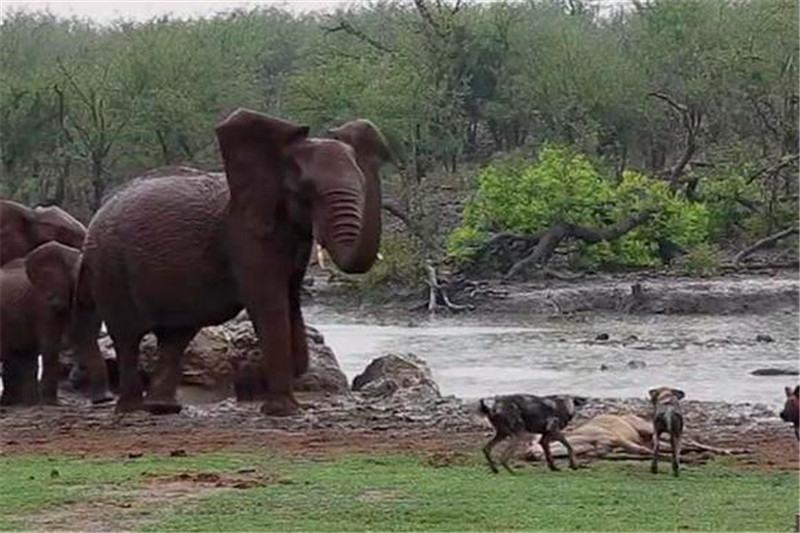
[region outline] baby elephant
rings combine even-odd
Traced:
[[[500,458],[502,466],[511,473],[513,473],[507,462],[515,449],[531,434],[541,434],[540,444],[544,452],[548,467],[554,471],[558,470],[553,461],[549,445],[552,440],[560,441],[568,451],[570,469],[577,469],[571,445],[562,432],[574,416],[576,409],[584,405],[587,400],[581,397],[555,395],[541,397],[523,394],[497,396],[489,400],[480,400],[479,411],[488,418],[497,433],[482,449],[492,472],[499,473],[491,457],[491,451],[498,443],[508,438],[512,439]]]
[[[15,259],[0,267],[0,328],[3,333],[0,343],[0,358],[3,364],[3,389],[0,405],[35,404],[41,400],[50,404],[57,404],[57,391],[59,376],[59,352],[67,346],[73,324],[73,311],[81,254],[80,250],[51,241],[36,248],[23,258]],[[39,353],[43,356],[43,367],[41,388],[37,377]],[[103,375],[100,382],[103,392],[100,396],[104,399],[109,399]]]
[[[648,391],[654,408],[653,421],[654,428],[653,435],[653,457],[651,470],[654,474],[658,472],[659,438],[662,433],[668,433],[671,447],[673,476],[679,476],[680,448],[684,422],[679,401],[686,396],[682,390],[665,387],[661,387]]]
[[[785,421],[793,424],[796,437],[800,442],[800,384],[792,390],[790,387],[785,387],[786,401],[783,409],[780,414],[780,418]]]

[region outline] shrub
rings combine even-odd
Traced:
[[[448,236],[448,254],[457,261],[468,260],[491,232],[505,230],[528,234],[543,230],[557,223],[569,223],[593,227],[602,227],[627,218],[638,212],[649,210],[653,212],[652,218],[613,243],[580,244],[578,262],[584,266],[614,263],[624,265],[652,265],[659,261],[659,241],[668,240],[687,250],[707,242],[711,220],[708,208],[702,203],[687,201],[684,197],[674,194],[663,180],[652,179],[638,172],[625,171],[616,185],[594,167],[588,157],[565,148],[546,145],[533,163],[517,158],[504,160],[485,167],[478,176],[478,190],[465,207],[463,223]]]
[[[374,292],[385,288],[390,289],[399,286],[418,286],[423,280],[425,275],[424,268],[424,260],[421,247],[414,238],[404,234],[388,234],[383,237],[380,251],[382,258],[376,262],[369,272],[357,278],[358,287],[365,292]]]

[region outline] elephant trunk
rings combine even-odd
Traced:
[[[360,212],[361,217],[360,230],[354,243],[344,258],[344,263],[340,263],[334,250],[326,245],[326,247],[342,270],[352,273],[362,273],[368,271],[376,260],[380,246],[382,197],[379,171],[383,163],[396,161],[383,135],[371,121],[363,119],[355,119],[337,128],[328,130],[332,137],[353,147],[357,165],[364,179],[358,182],[362,184],[363,206]]]
[[[381,224],[380,217],[380,184],[378,180],[357,170],[331,183],[320,183],[318,187],[318,202],[314,210],[314,228],[318,239],[340,269],[347,273],[363,273],[368,271],[375,261],[380,243]]]

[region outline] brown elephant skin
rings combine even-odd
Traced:
[[[23,258],[14,259],[0,268],[0,358],[3,362],[3,392],[0,401],[3,405],[36,404],[41,400],[52,404],[57,403],[57,390],[60,366],[58,360],[59,352],[70,344],[71,340],[78,277],[81,263],[81,251],[52,241],[36,248]],[[92,373],[93,390],[99,393],[92,399],[99,401],[111,399],[106,390],[105,371],[104,366],[100,375]],[[41,392],[37,376],[39,353],[43,356]],[[87,367],[94,371],[98,368],[88,363]]]
[[[50,241],[55,241],[80,250],[87,231],[81,223],[66,212],[56,206],[31,208],[9,200],[0,200],[0,266],[18,258],[23,258],[36,247]]]
[[[291,390],[292,378],[305,372],[309,361],[300,302],[300,290],[315,234],[342,271],[365,272],[374,262],[380,239],[380,184],[377,170],[387,154],[382,136],[371,123],[358,120],[340,127],[349,140],[307,138],[308,128],[248,110],[237,110],[216,128],[226,174],[182,171],[179,176],[162,176],[136,180],[109,199],[90,222],[85,246],[87,277],[99,313],[114,343],[120,365],[119,412],[144,408],[155,414],[180,411],[176,398],[183,351],[201,327],[222,323],[246,308],[255,328],[263,356],[262,371],[269,388],[261,412],[280,416],[296,412],[298,407]],[[155,333],[158,343],[157,363],[145,400],[138,371],[139,343],[147,332]]]

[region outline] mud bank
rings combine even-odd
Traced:
[[[646,272],[608,275],[591,275],[570,281],[550,279],[536,282],[520,283],[507,283],[500,281],[477,281],[450,293],[453,303],[472,306],[466,313],[522,315],[529,314],[559,314],[596,311],[610,311],[637,314],[732,314],[772,312],[778,310],[797,310],[800,293],[797,270],[777,270],[762,274],[729,274],[713,278],[700,278],[678,277]],[[329,306],[338,306],[353,311],[369,314],[373,308],[399,315],[417,315],[427,313],[424,304],[427,296],[421,292],[417,297],[402,296],[380,303],[368,304],[356,301],[348,291],[319,277],[315,277],[310,292],[310,301]]]
[[[493,434],[488,423],[476,414],[475,404],[454,397],[428,398],[419,401],[375,400],[355,393],[351,396],[333,396],[307,393],[299,397],[307,406],[300,415],[284,418],[264,417],[258,412],[259,403],[240,403],[231,399],[208,405],[187,406],[177,415],[156,416],[140,413],[120,417],[114,414],[112,407],[89,407],[82,401],[69,399],[64,406],[4,409],[0,413],[0,454],[41,453],[95,455],[128,458],[146,454],[183,454],[227,450],[268,450],[310,455],[350,452],[409,451],[414,452],[465,451],[478,453],[479,447]],[[763,405],[689,401],[684,404],[687,436],[709,444],[752,448],[753,453],[736,459],[744,464],[770,468],[797,469],[797,446],[790,426],[780,421],[771,409]],[[650,408],[644,400],[626,399],[592,399],[576,418],[575,423],[599,413],[633,413],[648,418]]]

